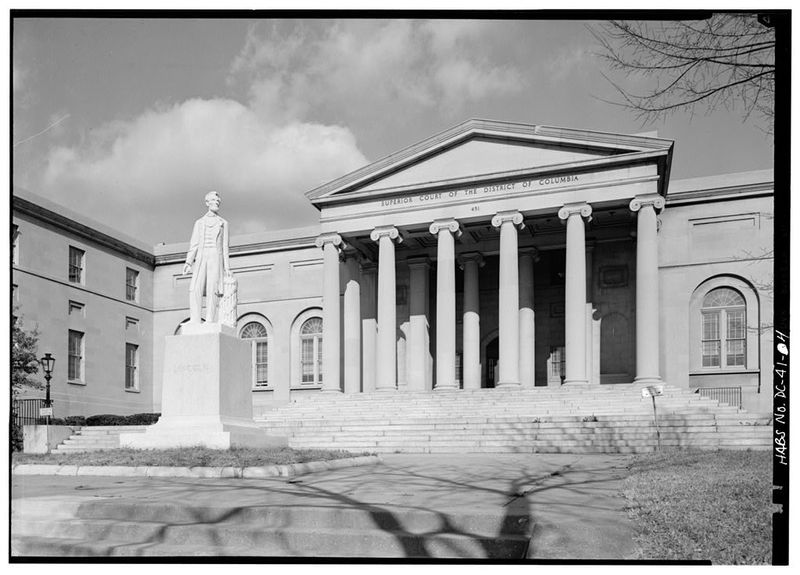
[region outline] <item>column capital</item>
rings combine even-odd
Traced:
[[[475,262],[479,267],[483,267],[485,265],[485,261],[482,254],[478,252],[468,252],[458,255],[458,261],[459,265],[462,270],[464,269],[466,264],[471,262]]]
[[[638,212],[642,207],[652,206],[657,213],[664,209],[665,203],[664,198],[658,194],[646,194],[648,195],[636,196],[631,201],[629,207],[632,212]]]
[[[406,258],[406,264],[411,268],[429,268],[431,265],[431,261],[429,257],[423,256],[416,257]]]
[[[592,208],[590,204],[583,202],[575,203],[565,204],[558,212],[558,217],[562,220],[566,221],[571,216],[576,214],[591,221]]]
[[[429,230],[431,234],[436,235],[443,230],[447,230],[457,237],[461,236],[460,223],[453,218],[446,218],[444,219],[438,219],[433,221],[430,225]]]
[[[525,227],[523,222],[524,218],[521,212],[514,210],[509,211],[502,211],[495,214],[491,221],[492,226],[499,228],[506,222],[511,222],[520,230]]]
[[[385,236],[398,243],[402,243],[403,239],[398,229],[394,226],[388,225],[390,226],[379,226],[373,229],[369,236],[373,241],[378,242],[381,238]]]
[[[334,232],[335,233],[324,233],[317,237],[315,241],[315,245],[319,248],[323,248],[327,244],[333,244],[333,246],[338,248],[342,250],[344,246],[342,238],[340,235]]]

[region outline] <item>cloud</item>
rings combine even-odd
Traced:
[[[170,106],[156,105],[130,120],[108,122],[48,151],[43,169],[31,177],[33,190],[148,243],[184,241],[192,222],[203,210],[202,197],[209,189],[217,189],[223,196],[223,210],[236,234],[317,223],[319,215],[302,193],[368,163],[353,134],[385,133],[388,142],[417,113],[416,120],[432,116],[463,120],[463,110],[472,103],[501,94],[519,93],[525,88],[520,71],[486,48],[502,29],[490,21],[392,20],[357,20],[280,22],[250,26],[240,52],[231,62],[226,83],[232,97],[187,100]]]
[[[380,118],[390,110],[403,112],[417,107],[459,118],[468,105],[490,95],[518,93],[525,88],[522,74],[513,65],[493,62],[483,48],[484,42],[497,31],[493,22],[445,20],[420,21],[395,19],[384,21],[338,21],[326,26],[299,25],[286,30],[273,26],[265,31],[251,26],[243,48],[231,65],[228,83],[232,86],[243,84],[249,88],[248,96],[253,109],[266,117],[301,118],[317,115],[340,113],[349,123]]]
[[[342,127],[292,121],[279,126],[264,124],[251,109],[231,99],[193,99],[170,107],[149,110],[132,121],[109,123],[91,133],[87,142],[81,146],[53,148],[50,152],[39,192],[117,229],[151,243],[187,240],[191,223],[204,209],[202,199],[207,190],[217,189],[223,197],[223,214],[230,221],[235,234],[314,224],[318,219],[318,212],[306,201],[303,192],[363,165],[366,161],[350,131]]]

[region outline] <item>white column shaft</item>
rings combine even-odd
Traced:
[[[429,267],[427,263],[409,264],[410,273],[409,322],[409,335],[407,349],[407,378],[409,391],[424,391],[429,377],[428,371],[431,363],[429,340],[428,298],[429,282]]]
[[[379,240],[378,299],[378,326],[376,358],[376,391],[396,390],[396,277],[394,243],[388,235],[382,235]]]
[[[348,264],[350,276],[345,287],[344,303],[344,391],[349,394],[358,393],[361,388],[361,319],[360,286],[358,275],[358,266],[355,260],[351,259]]]
[[[586,295],[586,261],[584,220],[579,212],[572,212],[567,219],[567,236],[565,282],[565,352],[566,356],[565,375],[565,384],[576,383],[587,383],[586,364],[586,319],[585,315]]]
[[[535,343],[535,335],[534,312],[533,308],[534,302],[533,286],[534,274],[533,270],[534,258],[533,254],[524,253],[519,256],[520,291],[519,296],[519,368],[520,382],[523,387],[534,387],[535,383],[534,361]]]
[[[340,331],[341,327],[340,323],[339,252],[334,243],[328,242],[323,245],[323,354],[323,391],[341,391],[340,382]]]
[[[455,327],[456,317],[455,292],[455,258],[453,233],[446,226],[438,231],[437,266],[436,333],[436,377],[435,390],[457,389],[455,367],[456,345],[456,331]]]
[[[480,311],[479,288],[479,275],[478,260],[466,260],[464,264],[464,301],[463,324],[463,389],[480,389],[481,385],[480,360]]]
[[[519,371],[519,303],[518,246],[517,229],[512,221],[508,220],[501,223],[500,232],[499,305],[499,355],[498,366],[499,376],[497,386],[515,386],[520,384]]]
[[[376,290],[376,276],[374,267],[362,270],[362,317],[361,321],[362,333],[362,391],[366,393],[375,391],[376,365],[377,315]]]
[[[659,295],[657,229],[657,217],[653,204],[642,205],[638,212],[637,221],[636,286],[636,376],[635,381],[645,383],[654,383],[660,381],[659,368],[659,316],[658,305]]]

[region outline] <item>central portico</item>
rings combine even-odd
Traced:
[[[659,381],[658,213],[665,205],[673,142],[664,139],[481,120],[471,120],[307,193],[310,201],[321,210],[321,234],[316,242],[323,252],[323,391],[348,393],[503,388]]]

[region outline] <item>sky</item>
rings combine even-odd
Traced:
[[[150,245],[188,241],[193,221],[204,212],[203,195],[214,188],[223,198],[221,213],[230,223],[233,235],[315,225],[320,214],[303,195],[317,186],[471,118],[480,118],[624,133],[657,131],[659,136],[675,140],[672,180],[773,167],[773,142],[756,121],[744,122],[740,110],[696,110],[644,125],[632,112],[604,101],[619,99],[603,75],[610,72],[596,54],[600,47],[584,21],[491,20],[173,19],[37,19],[13,20],[12,57],[12,132],[14,185],[57,202]],[[635,89],[639,78],[625,78]]]

